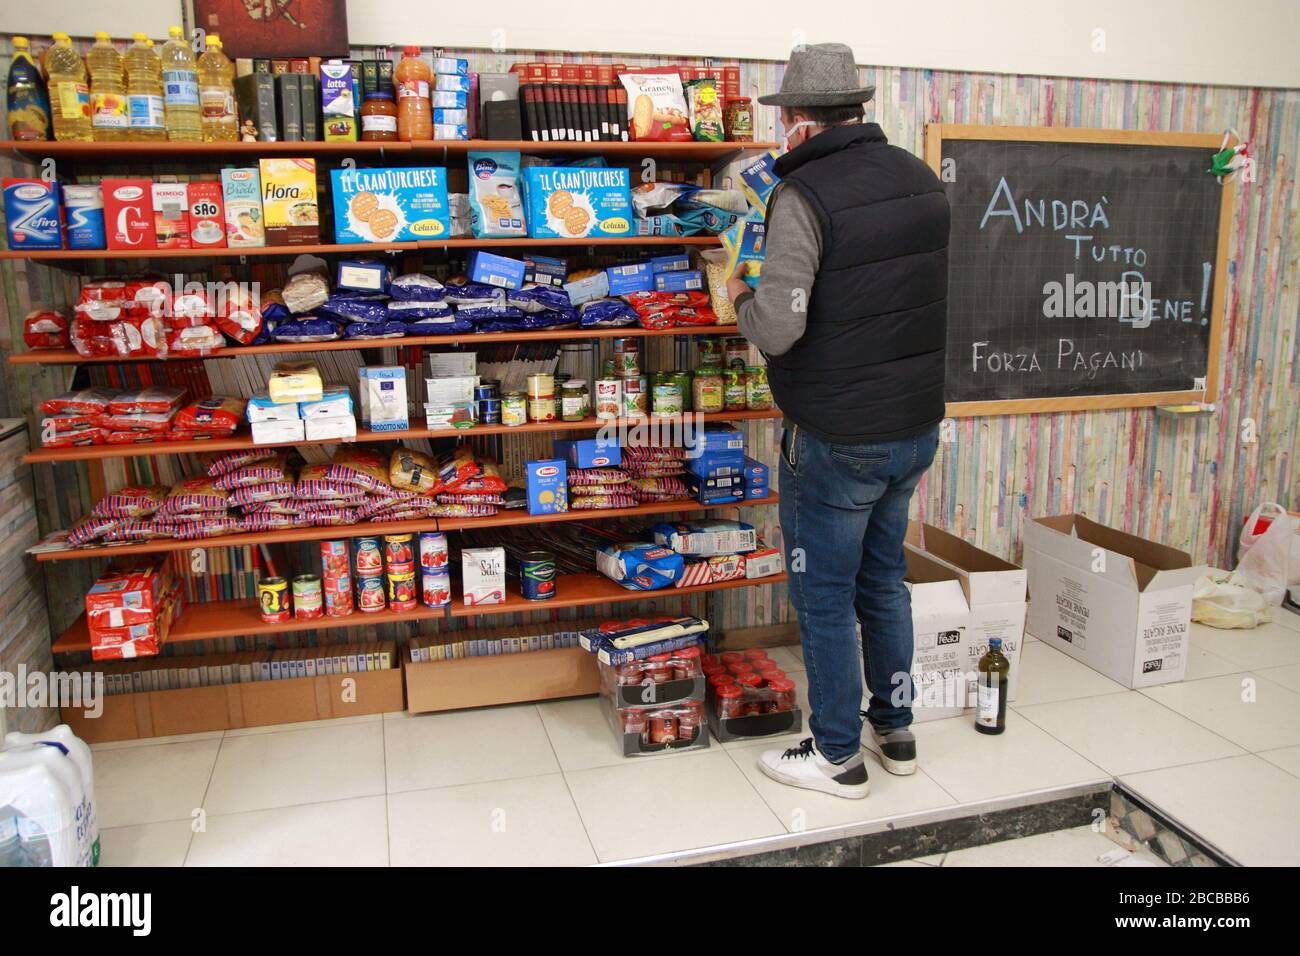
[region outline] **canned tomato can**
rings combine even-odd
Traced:
[[[556,563],[554,554],[541,551],[525,553],[520,560],[521,595],[527,600],[536,601],[546,600],[554,597],[556,593]]]
[[[390,573],[386,576],[387,583],[388,605],[391,611],[405,611],[415,609],[417,601],[415,575],[413,571]]]
[[[596,383],[595,414],[598,419],[605,420],[614,420],[622,416],[623,391],[623,381],[616,378],[601,378]]]
[[[420,568],[425,572],[436,571],[444,573],[448,571],[449,565],[448,538],[446,534],[441,532],[420,532],[419,539]]]
[[[323,613],[322,585],[321,578],[317,575],[306,574],[297,576],[292,581],[294,616],[299,619],[313,619],[321,617]]]
[[[415,559],[415,539],[412,533],[384,535],[384,567],[387,572],[406,573],[414,571]]]
[[[383,573],[383,552],[379,537],[362,537],[355,539],[355,549],[354,568],[358,578]]]
[[[615,374],[621,376],[637,375],[641,372],[639,342],[636,338],[626,337],[614,338],[612,344],[615,369]]]
[[[352,614],[354,608],[352,582],[350,575],[346,573],[324,578],[322,584],[325,614],[331,617],[347,616]]]
[[[289,585],[284,577],[275,576],[262,579],[257,586],[260,614],[262,621],[269,623],[283,623],[288,621],[291,616],[289,597]]]
[[[322,571],[322,576],[326,577],[342,575],[346,576],[349,572],[349,552],[347,540],[327,540],[320,542],[320,548]]]
[[[507,393],[501,401],[501,424],[512,427],[527,424],[527,400],[524,392],[515,391]]]
[[[362,578],[357,579],[357,606],[360,611],[369,613],[385,610],[386,604],[384,581],[381,575]]]
[[[451,597],[451,582],[450,575],[445,570],[440,572],[426,571],[422,574],[421,589],[422,602],[426,607],[435,608],[447,607],[450,603]]]

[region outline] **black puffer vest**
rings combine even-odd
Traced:
[[[779,190],[798,189],[821,221],[823,251],[808,307],[806,332],[787,353],[769,358],[769,376],[775,399],[788,419],[825,441],[845,444],[898,439],[923,431],[943,419],[948,266],[949,206],[939,179],[920,159],[889,143],[877,123],[829,128],[780,158],[774,166],[783,183]]]

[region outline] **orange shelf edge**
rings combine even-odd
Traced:
[[[779,495],[771,494],[765,498],[705,505],[693,499],[651,503],[627,508],[582,510],[543,515],[530,515],[519,510],[504,510],[493,516],[483,517],[414,519],[410,521],[367,523],[298,528],[188,540],[162,538],[150,541],[40,552],[34,555],[39,562],[94,559],[134,555],[274,544],[426,531],[458,531],[509,526],[584,521],[642,515],[651,515],[773,505],[779,503]]]
[[[262,622],[255,598],[189,604],[168,635],[167,645],[236,636],[353,628],[437,618],[486,616],[657,599],[663,597],[687,597],[697,594],[745,587],[778,584],[787,581],[787,574],[783,572],[769,577],[716,582],[697,586],[633,592],[596,573],[569,574],[558,577],[556,597],[543,601],[529,601],[512,592],[502,604],[467,607],[461,599],[455,599],[449,608],[429,608],[421,606],[411,611],[354,612],[345,617],[324,617],[308,620],[293,619],[283,623]],[[90,647],[85,618],[83,614],[52,644],[53,653],[88,651]]]

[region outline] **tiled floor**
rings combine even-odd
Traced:
[[[513,864],[578,865],[639,859],[827,827],[917,820],[975,805],[1115,778],[1240,863],[1300,864],[1300,618],[1279,613],[1280,621],[1247,633],[1194,627],[1188,680],[1140,692],[1128,691],[1040,642],[1027,640],[1007,734],[979,737],[964,718],[918,723],[921,769],[909,779],[887,775],[869,758],[872,794],[859,802],[778,786],[756,771],[755,758],[766,746],[793,744],[797,735],[759,743],[714,744],[708,750],[640,759],[623,759],[597,700],[584,699],[421,716],[401,714],[98,746],[94,757],[105,865],[410,864]],[[922,865],[1097,865],[1104,836],[1065,831],[917,860]],[[803,664],[796,647],[772,652],[803,688]]]
[[[1148,850],[1144,849],[1132,854],[1122,855],[1116,853],[1116,844],[1104,835],[1087,826],[1074,828],[1004,841],[942,854],[886,864],[882,866],[986,867],[1017,866],[1045,867],[1168,866]],[[1108,853],[1122,858],[1114,863],[1102,861]]]

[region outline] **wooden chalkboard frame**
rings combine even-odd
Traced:
[[[1142,407],[1193,402],[1213,403],[1217,397],[1221,360],[1223,319],[1225,308],[1228,251],[1236,181],[1229,181],[1221,190],[1214,283],[1212,292],[1210,333],[1204,391],[1194,390],[947,403],[948,417],[966,417]],[[1208,156],[1220,148],[1222,133],[1195,133],[1054,127],[928,123],[925,130],[924,161],[941,177],[942,148],[944,140],[966,140],[1197,147],[1205,148]]]

